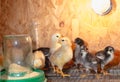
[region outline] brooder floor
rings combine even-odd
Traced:
[[[81,71],[76,71],[76,69],[74,68],[72,68],[68,70],[64,70],[64,72],[71,75],[70,77],[64,77],[64,78],[59,75],[60,74],[53,73],[53,71],[52,70],[48,71],[45,71],[45,74],[48,80],[47,82],[120,82],[120,65],[118,66],[117,66],[113,68],[108,71],[110,74],[108,75],[99,74],[100,78],[98,80],[95,75],[96,74],[91,74],[83,78],[80,76],[84,73],[81,73]]]

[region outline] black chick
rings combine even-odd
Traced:
[[[77,66],[78,70],[82,62],[82,58],[81,60],[82,56],[81,58],[81,52],[80,52],[82,48],[86,48],[84,42],[81,38],[76,38],[74,42],[75,44],[75,49],[74,54],[75,62],[76,68]]]
[[[81,62],[83,66],[84,66],[87,73],[91,72],[90,71],[90,70],[94,70],[97,76],[96,77],[98,78],[97,72],[98,72],[97,68],[98,70],[98,61],[96,57],[92,54],[84,47],[80,49],[82,50],[80,51],[81,55]],[[84,76],[84,75],[83,74],[83,76]],[[85,76],[86,76],[86,75],[85,74]]]
[[[100,62],[99,63],[101,68],[101,72],[105,75],[108,73],[104,70],[104,67],[111,62],[114,58],[114,51],[115,51],[113,47],[112,46],[109,46],[105,47],[105,49],[97,52],[96,55],[96,56],[99,60]]]

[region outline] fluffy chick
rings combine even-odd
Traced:
[[[50,50],[50,54],[53,54],[57,49],[61,47],[61,44],[58,42],[61,36],[61,34],[60,33],[56,33],[52,35],[51,40]]]
[[[60,75],[64,77],[67,76],[71,76],[68,74],[64,74],[62,70],[64,65],[68,62],[73,58],[73,52],[71,46],[72,45],[70,39],[66,37],[62,37],[60,40],[61,47],[54,53],[51,55],[49,59],[50,59],[51,65],[54,66],[52,67],[57,66],[59,70],[56,70],[59,72],[56,72],[62,74]]]
[[[114,58],[110,63],[105,66],[104,70],[107,70],[113,67],[118,66],[119,66],[120,62],[120,51],[116,50],[115,50],[114,54]]]
[[[112,46],[108,46],[106,47],[105,48],[105,49],[97,52],[96,55],[96,56],[99,60],[100,62],[101,72],[106,75],[107,74],[104,69],[105,66],[111,62],[114,58],[114,48]]]
[[[34,69],[39,69],[40,67],[40,69],[44,68],[45,64],[45,56],[42,51],[38,51],[34,52],[34,67],[33,65]]]
[[[61,46],[60,42],[59,44],[59,39],[61,38],[61,34],[59,33],[54,33],[51,38],[50,50],[48,56],[48,61],[51,54],[52,56],[54,52],[58,50]],[[57,70],[57,67],[52,67],[54,68],[54,72],[57,72],[58,68]],[[50,62],[49,65],[50,67]]]
[[[75,63],[76,67],[79,68],[79,66],[82,62],[82,59],[81,52],[80,52],[82,47],[85,47],[84,42],[81,38],[76,38],[74,42],[75,44],[75,53],[74,51]]]
[[[96,57],[92,54],[89,52],[88,51],[86,47],[81,47],[80,53],[81,57],[81,63],[85,68],[86,72],[89,73],[91,69],[95,71],[97,75],[98,64],[98,61]]]

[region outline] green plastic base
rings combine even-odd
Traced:
[[[16,80],[5,80],[0,78],[0,82],[44,82],[45,80],[45,76],[43,71],[41,70],[36,70],[34,71],[39,73],[39,75],[31,78],[22,79]],[[4,70],[1,74],[0,72],[0,75],[4,75],[5,73],[5,72]]]

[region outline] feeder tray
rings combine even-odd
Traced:
[[[28,78],[20,79],[16,79],[12,80],[14,79],[8,79],[10,80],[3,79],[0,77],[0,82],[45,82],[45,76],[43,71],[41,70],[36,70],[32,72],[37,72],[38,74],[39,75]],[[6,73],[6,71],[2,71],[1,73],[0,71],[0,76],[1,76],[5,75]]]

